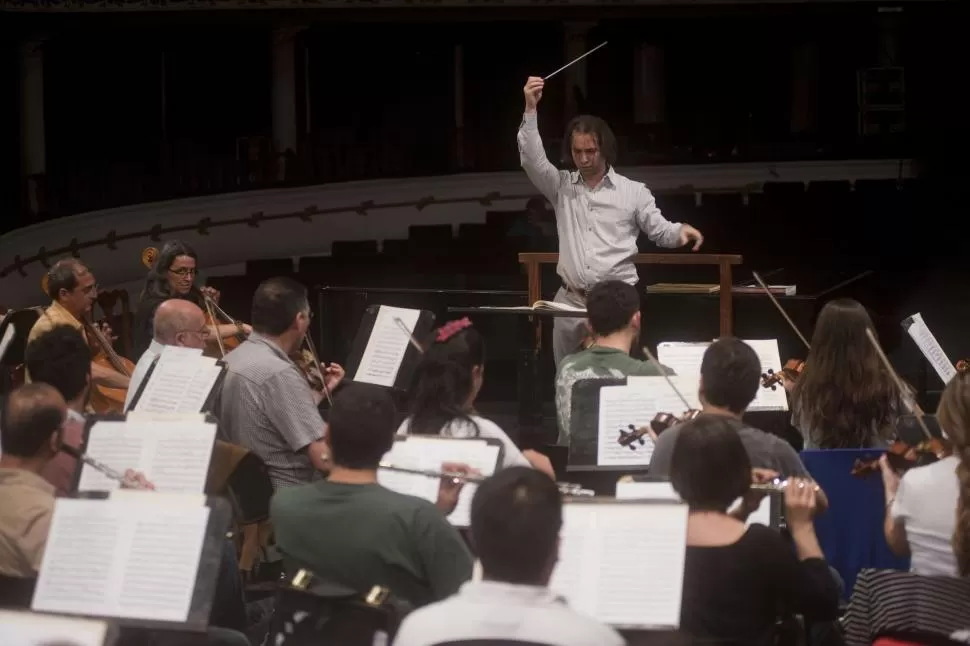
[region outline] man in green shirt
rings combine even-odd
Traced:
[[[278,490],[271,504],[271,516],[278,545],[287,562],[310,569],[318,578],[365,593],[377,584],[388,588],[394,596],[418,606],[449,597],[472,576],[473,558],[456,529],[448,522],[440,507],[449,513],[457,502],[460,487],[443,478],[437,506],[420,498],[391,491],[376,483],[379,463],[394,441],[394,405],[388,392],[376,386],[349,383],[335,398],[326,439],[333,466],[327,479],[307,485]],[[445,465],[450,472],[459,465]]]
[[[674,374],[671,369],[651,361],[641,361],[630,356],[631,349],[639,339],[641,323],[640,300],[636,287],[618,280],[608,280],[597,284],[588,292],[586,305],[587,311],[587,322],[592,338],[592,344],[586,349],[565,357],[558,366],[556,380],[556,403],[560,444],[569,444],[572,387],[577,381],[587,379],[622,378],[629,376],[660,376],[663,369],[668,374]]]

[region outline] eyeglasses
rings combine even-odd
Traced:
[[[179,268],[177,269],[169,269],[168,271],[173,274],[180,277],[184,277],[197,274],[197,269],[193,268]]]

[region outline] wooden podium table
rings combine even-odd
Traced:
[[[733,327],[732,291],[732,265],[742,264],[742,256],[733,254],[666,253],[664,254],[637,254],[633,259],[634,264],[693,265],[716,265],[719,269],[720,300],[719,315],[719,328],[721,336],[731,335]],[[519,262],[525,267],[528,283],[529,306],[541,299],[541,265],[558,263],[559,253],[532,253],[524,252],[519,254]]]

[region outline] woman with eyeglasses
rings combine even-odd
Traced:
[[[203,311],[207,311],[205,299],[209,298],[213,303],[218,303],[219,291],[205,286],[199,288],[194,285],[197,274],[197,254],[188,244],[173,239],[164,244],[152,264],[134,316],[134,326],[132,350],[136,359],[148,348],[154,335],[153,322],[156,309],[163,301],[173,298],[185,299],[196,303]],[[248,336],[251,331],[250,325],[221,324],[216,321],[210,321],[209,332],[209,343],[216,344],[216,335],[227,340],[240,335]]]

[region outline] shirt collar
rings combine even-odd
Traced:
[[[165,347],[165,344],[163,344],[154,339],[152,339],[148,348],[148,351],[156,355],[161,355]]]
[[[87,421],[84,415],[74,410],[69,408],[67,411],[67,419],[72,421],[79,422],[83,424]]]
[[[0,468],[0,485],[22,485],[39,491],[53,497],[56,491],[55,487],[41,476],[25,469],[11,468]]]
[[[66,321],[74,321],[74,325],[78,328],[82,328],[83,326],[82,322],[58,302],[55,299],[50,306],[48,315],[52,318],[56,317],[60,319],[64,319]]]
[[[601,183],[603,187],[616,188],[616,173],[611,165],[607,170]],[[572,183],[577,184],[582,183],[582,177],[578,170],[576,170],[571,172],[570,178]]]
[[[249,335],[248,340],[267,347],[275,354],[288,362],[292,363],[292,361],[280,347],[265,337],[254,331]]]
[[[469,581],[462,585],[459,594],[463,596],[491,600],[500,600],[504,603],[540,605],[542,604],[565,603],[564,599],[545,586],[538,586],[515,584],[505,582],[489,580]]]

